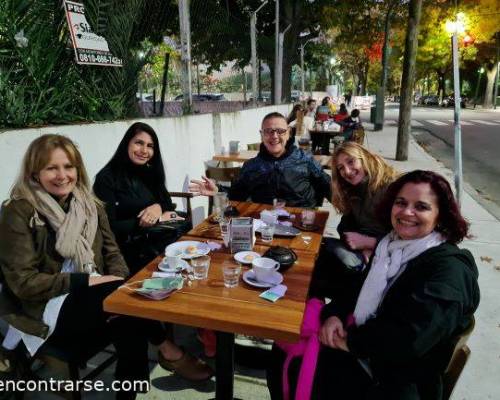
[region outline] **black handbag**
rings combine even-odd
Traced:
[[[122,251],[130,271],[134,273],[146,265],[160,254],[164,254],[165,248],[190,230],[192,226],[191,221],[181,220],[183,221],[176,220],[172,221],[164,221],[148,228],[142,228],[129,236]]]

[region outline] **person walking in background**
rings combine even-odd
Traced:
[[[350,92],[347,92],[344,96],[345,103],[346,103],[349,108],[351,104],[352,94],[352,92],[348,91]]]

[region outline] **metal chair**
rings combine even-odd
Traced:
[[[475,320],[473,316],[471,322],[468,327],[462,334],[458,336],[450,361],[443,376],[443,400],[447,400],[450,399],[457,382],[469,358],[471,352],[466,343],[474,328],[475,324]]]
[[[238,178],[242,167],[218,167],[212,166],[206,163],[206,167],[205,176],[210,179],[214,180],[217,183],[230,183]],[[212,214],[213,208],[213,199],[210,195],[209,200],[209,214]]]
[[[253,143],[247,144],[247,150],[258,151],[260,149],[260,145],[261,143],[259,142],[257,143]]]

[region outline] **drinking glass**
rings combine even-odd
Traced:
[[[305,227],[314,225],[316,215],[314,210],[305,209],[307,210],[303,210],[301,214],[302,224]]]
[[[229,247],[230,237],[230,220],[221,216],[219,220],[219,224],[221,232],[221,235],[223,239],[225,247]]]
[[[241,271],[241,265],[229,264],[225,264],[227,265],[223,265],[223,272],[224,286],[228,288],[232,288],[238,286],[239,278]]]
[[[224,212],[227,207],[229,203],[228,202],[227,193],[223,192],[219,192],[214,195],[214,211],[216,219],[220,219],[224,214]]]
[[[194,257],[191,261],[191,265],[193,269],[194,280],[195,279],[200,280],[207,279],[208,275],[208,272],[210,264],[210,256],[202,256],[195,258]]]
[[[286,205],[286,200],[285,200],[281,198],[274,198],[273,201],[273,208],[276,209],[283,209]]]
[[[261,238],[263,242],[272,242],[273,240],[274,233],[275,229],[274,225],[265,225],[267,226],[262,226],[260,229],[261,234]]]

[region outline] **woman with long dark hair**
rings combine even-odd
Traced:
[[[183,218],[176,211],[165,185],[165,172],[157,134],[150,125],[140,122],[136,122],[127,130],[114,155],[102,170],[97,174],[93,188],[95,193],[105,204],[110,224],[130,270],[135,273],[164,250],[165,246],[173,242],[181,235],[190,229],[190,224],[183,222]]]

